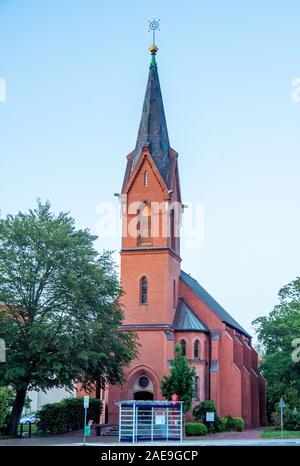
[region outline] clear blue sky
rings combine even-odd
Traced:
[[[0,0],[0,78],[4,79],[7,87],[6,103],[0,103],[0,207],[2,216],[34,206],[36,197],[51,200],[54,210],[68,210],[76,219],[78,227],[90,227],[93,232],[98,218],[96,207],[100,202],[114,200],[113,193],[120,191],[127,153],[134,148],[148,72],[150,36],[145,25],[156,14],[164,21],[158,39],[159,52],[157,58],[171,144],[179,152],[183,202],[203,201],[205,206],[205,241],[200,249],[182,248],[183,270],[192,273],[250,332],[253,319],[270,311],[276,302],[278,289],[299,274],[300,254],[299,241],[300,103],[293,102],[291,81],[300,76],[300,1],[233,1],[166,0],[162,1],[38,0]],[[98,240],[97,247],[118,250],[121,242],[117,237]]]

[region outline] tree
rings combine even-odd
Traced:
[[[39,200],[37,207],[27,213],[18,213],[0,221],[0,315],[0,336],[5,339],[7,348],[7,362],[0,365],[0,385],[13,387],[16,393],[8,426],[8,434],[15,434],[26,396],[27,390],[43,390],[62,387],[69,389],[74,388],[74,381],[81,383],[84,389],[93,390],[95,381],[104,388],[106,383],[115,384],[124,380],[122,366],[128,364],[136,354],[136,337],[133,332],[117,331],[123,320],[123,313],[118,302],[121,292],[116,271],[109,252],[97,253],[93,245],[96,238],[87,230],[76,230],[74,220],[66,213],[53,214],[49,203],[42,204]]]
[[[161,390],[162,394],[166,399],[171,400],[173,394],[175,393],[179,396],[179,400],[183,402],[184,412],[190,411],[193,397],[194,395],[194,379],[196,375],[196,371],[194,367],[189,365],[185,357],[182,353],[182,349],[180,345],[176,345],[175,350],[175,357],[172,363],[170,374],[166,376],[164,376],[161,382]]]
[[[299,277],[281,289],[279,293],[279,304],[275,306],[271,313],[267,316],[257,318],[253,323],[256,329],[260,346],[262,350],[262,360],[260,366],[267,383],[267,409],[269,419],[281,397],[283,397],[288,405],[292,408],[296,407],[300,409],[300,363],[293,360],[292,355],[294,350],[293,341],[300,338],[300,279]]]

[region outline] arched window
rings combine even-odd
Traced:
[[[194,380],[194,400],[198,401],[199,399],[199,378],[197,375]]]
[[[174,278],[173,280],[173,308],[177,307],[176,306],[176,282]]]
[[[180,343],[181,345],[182,351],[182,355],[185,356],[186,356],[186,341],[182,339]]]
[[[140,280],[140,304],[147,304],[148,302],[148,282],[147,277],[143,276]]]
[[[140,229],[139,240],[139,244],[147,244],[151,243],[151,207],[147,204],[143,206],[140,216]]]
[[[200,345],[199,340],[195,340],[194,345],[194,358],[199,358],[200,356],[199,357],[200,351]]]
[[[144,186],[147,187],[148,185],[148,173],[146,170],[144,173]]]
[[[207,343],[208,342],[204,341],[203,348],[203,359],[207,359]]]

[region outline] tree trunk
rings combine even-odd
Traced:
[[[16,396],[13,405],[12,411],[9,420],[7,428],[7,434],[17,436],[18,424],[21,417],[26,395],[27,390],[27,386],[26,388],[23,388],[16,391]]]

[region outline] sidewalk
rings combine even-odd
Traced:
[[[237,446],[250,445],[256,446],[261,445],[281,445],[300,446],[300,439],[267,439],[259,438],[263,429],[252,429],[241,432],[231,432],[214,434],[198,437],[187,437],[181,442],[158,442],[154,444],[147,442],[138,443],[139,446],[147,445],[158,446],[176,446],[180,445],[199,446],[218,446],[233,445]],[[57,445],[70,446],[75,446],[82,445],[83,441],[83,435],[82,431],[77,431],[71,433],[41,437],[33,436],[30,440],[29,438],[0,440],[0,446],[53,446]],[[86,439],[86,444],[100,447],[111,446],[132,446],[132,443],[119,443],[117,437],[107,437],[103,436],[99,437],[93,435]]]

